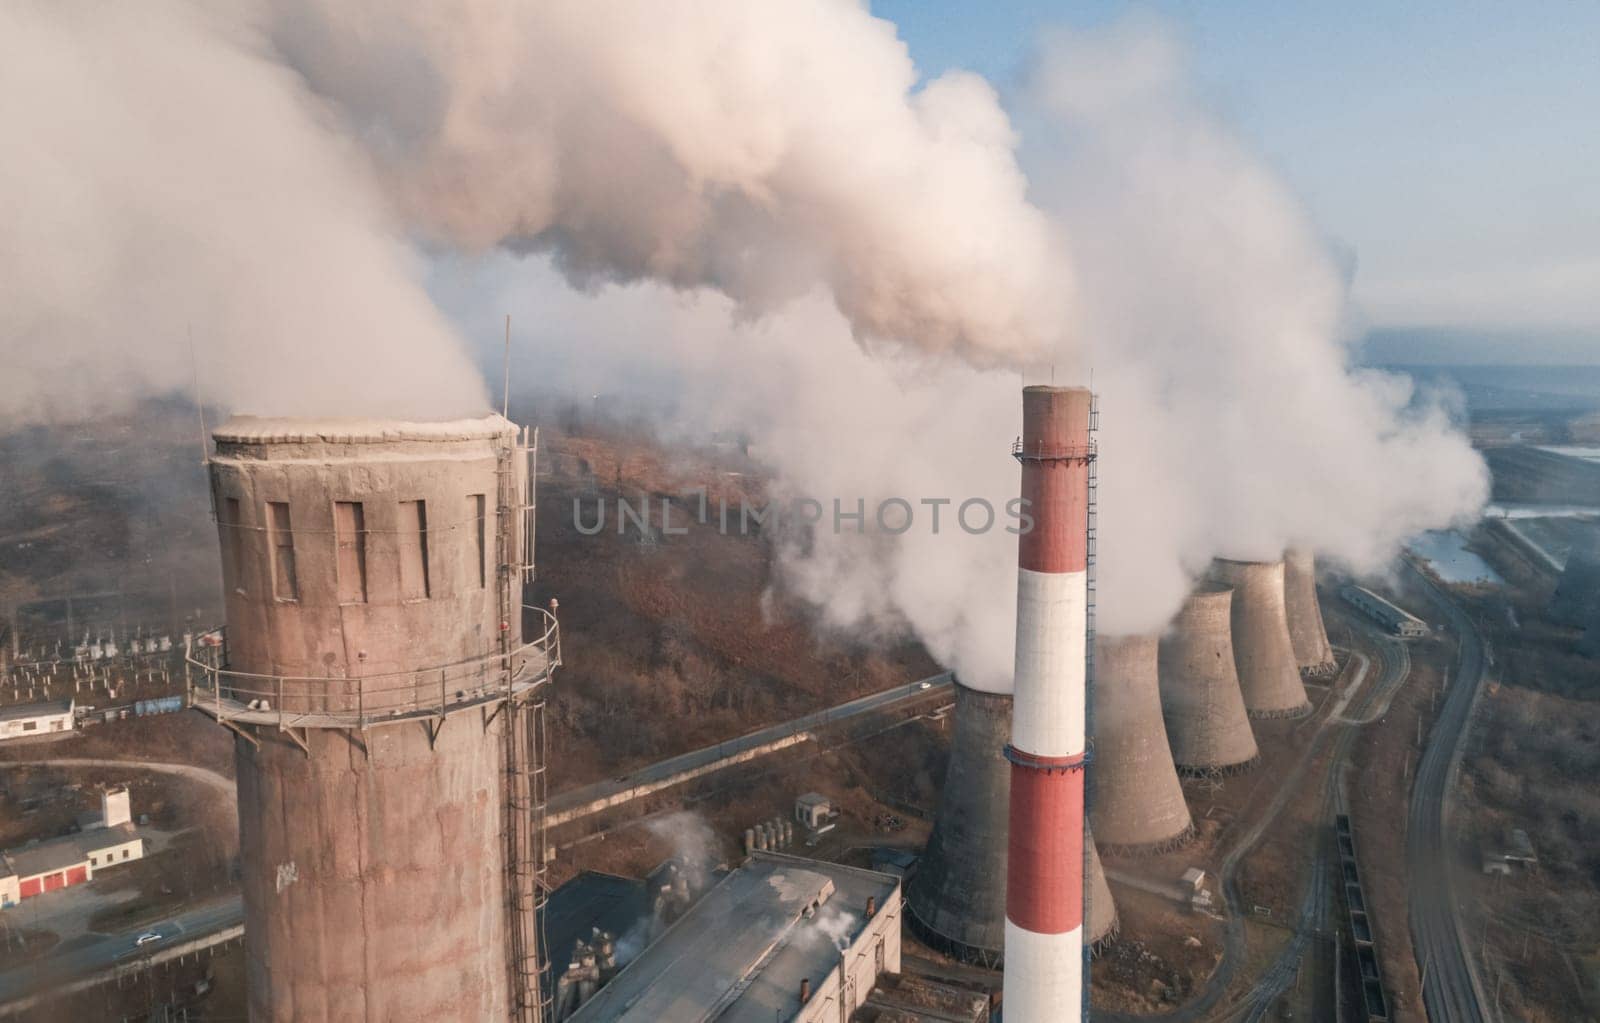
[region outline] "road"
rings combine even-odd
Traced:
[[[140,960],[156,955],[174,946],[197,941],[241,925],[243,921],[242,900],[236,895],[205,903],[172,917],[107,936],[94,936],[72,944],[70,948],[55,950],[43,959],[0,973],[0,1015],[9,1011],[6,1003],[120,966],[137,967]],[[136,947],[135,940],[147,931],[159,934],[158,940]]]
[[[190,764],[144,761],[110,758],[49,758],[51,759],[0,760],[0,768],[24,766],[70,768],[85,767],[115,768],[121,770],[146,770],[181,776],[209,787],[230,802],[236,801],[236,788],[234,780],[216,772]]]
[[[730,760],[785,739],[866,716],[902,708],[941,697],[948,699],[952,691],[954,675],[948,672],[860,698],[730,740],[654,763],[631,773],[558,794],[550,799],[547,811],[552,818],[570,820],[580,808],[612,799],[635,789],[658,791],[678,777],[705,773],[720,761]]]
[[[1466,943],[1451,882],[1451,852],[1447,837],[1447,800],[1481,681],[1485,646],[1469,618],[1444,592],[1422,579],[1458,637],[1458,665],[1418,766],[1409,813],[1406,851],[1412,938],[1422,977],[1423,996],[1429,1019],[1438,1023],[1479,1023],[1485,1019],[1481,986]]]

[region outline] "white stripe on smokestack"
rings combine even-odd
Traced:
[[[1014,671],[1015,700],[1028,711],[1014,710],[1012,746],[1040,756],[1067,757],[1081,754],[1085,748],[1085,703],[1081,700],[1053,698],[1069,685],[1082,685],[1086,658],[1087,588],[1085,571],[1054,573],[1019,568],[1017,623]]]
[[[1004,994],[1004,1010],[1009,1023],[1066,1023],[1084,1018],[1083,909],[1088,467],[1093,455],[1090,437],[1091,394],[1084,388],[1028,387],[1023,391],[1024,431],[1016,453],[1022,465],[1022,491],[1034,527],[1020,538],[1012,742],[1006,752],[1011,761]]]

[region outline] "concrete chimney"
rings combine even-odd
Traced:
[[[1283,561],[1253,562],[1218,559],[1213,562],[1212,573],[1220,581],[1234,588],[1231,628],[1236,665],[1246,708],[1252,718],[1295,718],[1310,713],[1311,706],[1302,683],[1287,624]]]
[[[533,740],[529,701],[554,667],[553,624],[542,618],[533,642],[524,643],[521,599],[529,452],[516,427],[497,415],[480,420],[440,423],[238,419],[216,430],[211,483],[222,548],[228,630],[200,637],[190,653],[196,707],[230,726],[235,738],[249,1016],[258,1023],[312,1018],[423,1021],[454,1019],[534,1021],[540,1017],[533,885],[542,862],[525,789]]]
[[[1334,675],[1337,667],[1327,635],[1316,588],[1314,555],[1310,550],[1291,548],[1285,553],[1285,608],[1291,643],[1301,675],[1307,678],[1319,678]]]
[[[1235,662],[1231,625],[1233,590],[1215,582],[1201,582],[1187,599],[1158,645],[1158,671],[1164,721],[1175,764],[1183,773],[1201,775],[1240,771],[1254,765],[1259,753],[1242,695]]]
[[[993,970],[1002,964],[1006,933],[1006,858],[1011,767],[1003,753],[1011,733],[1012,695],[973,690],[957,681],[950,754],[932,833],[906,895],[907,921],[920,940],[944,954]]]
[[[1086,823],[1084,809],[1089,478],[1094,452],[1091,439],[1093,398],[1086,388],[1031,386],[1023,390],[1023,433],[1014,453],[1021,462],[1021,492],[1034,524],[1020,537],[1012,734],[1005,753],[1011,762],[1004,979],[1005,1012],[1012,1023],[1054,1023],[1086,1018],[1084,916]]]
[[[1088,776],[1092,822],[1098,844],[1123,854],[1161,853],[1183,844],[1193,835],[1193,825],[1172,755],[1162,711],[1158,674],[1158,636],[1146,635],[1115,637],[1095,636],[1094,735]]]

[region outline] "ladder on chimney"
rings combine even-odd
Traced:
[[[511,990],[510,1019],[515,1023],[543,1023],[549,1006],[543,996],[542,967],[545,950],[541,922],[547,888],[544,826],[546,802],[546,743],[543,685],[537,684],[520,694],[514,689],[516,652],[522,615],[521,587],[532,568],[531,492],[536,480],[537,441],[525,429],[516,441],[503,444],[497,454],[496,577],[504,685],[506,798],[504,810],[506,888]],[[528,492],[519,492],[516,458],[525,459]]]
[[[1098,471],[1096,438],[1099,426],[1098,396],[1091,393],[1088,429],[1086,523],[1086,551],[1085,574],[1086,583],[1085,712],[1085,759],[1088,770],[1092,771],[1094,722],[1096,607],[1097,512]],[[1088,932],[1094,894],[1091,882],[1094,849],[1089,826],[1091,790],[1085,785],[1084,797],[1082,866],[1081,870],[1083,918],[1081,922],[1082,944],[1082,1001],[1079,1019],[1090,1019],[1089,981],[1094,945]]]

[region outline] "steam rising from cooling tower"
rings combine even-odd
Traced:
[[[1292,646],[1301,674],[1309,678],[1323,677],[1333,674],[1337,668],[1327,634],[1316,589],[1314,554],[1302,548],[1292,548],[1285,553],[1285,609]]]
[[[1174,760],[1179,769],[1192,774],[1232,772],[1253,766],[1258,757],[1258,749],[1243,698],[1235,661],[1231,623],[1233,603],[1233,588],[1213,583],[1203,583],[1188,597],[1159,645],[1159,673],[1163,713]]]
[[[1283,562],[1248,562],[1218,559],[1213,564],[1212,574],[1220,581],[1234,588],[1231,626],[1234,654],[1246,709],[1252,718],[1299,717],[1312,710],[1300,677],[1286,618]]]
[[[197,362],[208,400],[274,414],[450,417],[482,413],[487,400],[479,372],[421,286],[415,255],[403,244],[359,152],[326,129],[323,119],[286,70],[263,59],[263,42],[249,26],[231,21],[222,6],[157,0],[135,5],[21,0],[0,6],[0,120],[12,141],[0,166],[0,358],[0,425],[99,414],[146,395],[191,388]]]
[[[1095,644],[1095,659],[1093,759],[1089,771],[1091,817],[1100,843],[1110,849],[1132,853],[1164,851],[1181,844],[1193,834],[1193,825],[1174,763],[1163,718],[1158,677],[1158,636],[1114,637],[1098,635]]]
[[[259,412],[446,416],[483,410],[485,393],[471,360],[420,288],[412,237],[423,237],[469,336],[499,340],[501,310],[512,308],[541,382],[564,360],[586,387],[620,378],[664,381],[717,424],[749,429],[778,473],[777,489],[824,501],[1013,496],[987,452],[1017,435],[1011,367],[1094,365],[1106,413],[1105,454],[1118,468],[1101,485],[1104,627],[1126,634],[1160,629],[1214,554],[1268,559],[1298,541],[1359,572],[1381,568],[1408,534],[1473,514],[1485,493],[1483,468],[1438,401],[1418,397],[1404,378],[1352,369],[1342,343],[1346,279],[1289,193],[1196,97],[1171,32],[1148,19],[1049,40],[1017,105],[1040,136],[1024,169],[1016,129],[987,82],[959,71],[923,82],[893,27],[857,3],[712,0],[689,9],[638,0],[613,4],[247,0],[217,6],[153,0],[134,13],[74,1],[23,0],[0,9],[0,110],[30,144],[0,163],[0,194],[22,197],[0,244],[0,356],[13,375],[0,401],[0,420],[48,418],[86,393],[107,400],[191,386],[186,327],[192,323],[207,396]],[[825,533],[785,555],[780,578],[840,626],[914,632],[974,687],[1010,686],[1010,535],[971,535]]]
[[[396,6],[388,0],[280,0],[271,7],[270,30],[289,60],[371,146],[388,186],[412,222],[455,246],[549,252],[576,285],[649,278],[679,288],[714,287],[736,300],[745,314],[766,313],[824,284],[858,336],[960,355],[977,363],[1042,362],[1064,336],[1070,275],[1046,217],[1025,200],[1027,182],[1014,159],[1015,134],[989,83],[959,70],[918,86],[916,69],[893,27],[856,3],[711,0],[689,7],[653,2],[503,4],[478,0]]]

